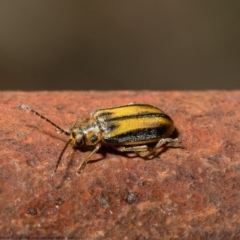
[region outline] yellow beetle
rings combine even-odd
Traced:
[[[84,169],[91,156],[99,150],[102,145],[107,145],[121,152],[133,152],[142,157],[146,157],[150,155],[154,155],[158,149],[168,143],[180,141],[176,138],[169,138],[174,130],[174,124],[171,118],[161,110],[156,107],[147,104],[143,104],[130,103],[130,104],[121,106],[96,110],[92,112],[89,118],[85,118],[79,126],[77,126],[78,120],[68,132],[64,130],[50,120],[28,106],[21,104],[20,108],[26,109],[44,119],[55,127],[61,132],[69,136],[69,139],[61,153],[58,160],[53,174],[56,172],[62,156],[69,143],[75,147],[81,148],[82,145],[94,147],[89,155],[83,160],[78,169],[77,173],[81,173]],[[152,147],[148,146],[151,143],[157,143]]]

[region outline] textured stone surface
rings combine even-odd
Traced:
[[[133,92],[129,91],[113,92],[0,92],[0,238],[15,237],[29,238],[38,237],[52,238],[56,237],[93,239],[240,239],[240,91],[172,92]],[[19,104],[27,104],[65,129],[71,128],[77,116],[87,116],[95,109],[126,104],[130,102],[148,103],[159,107],[171,116],[174,121],[185,149],[177,148],[168,148],[156,157],[148,161],[135,157],[130,157],[105,148],[93,156],[92,161],[81,175],[76,174],[77,167],[88,151],[73,150],[70,146],[66,151],[55,178],[50,178],[59,155],[67,140],[66,136],[58,134],[50,124],[25,110],[17,108]]]

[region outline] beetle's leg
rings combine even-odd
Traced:
[[[112,147],[115,149],[121,152],[134,152],[138,155],[142,157],[146,157],[150,155],[155,153],[157,149],[158,149],[168,143],[174,142],[178,142],[179,141],[176,137],[176,139],[168,138],[164,138],[166,139],[160,139],[158,143],[153,148],[149,147],[146,145],[135,146],[129,147],[120,146],[118,147]]]
[[[80,165],[77,171],[78,175],[79,174],[83,171],[87,164],[91,156],[99,150],[101,146],[100,142],[95,148],[83,161]]]
[[[163,138],[162,140],[161,138],[154,148],[155,150],[161,147],[166,144],[173,142],[182,142],[177,138],[172,139],[174,138]]]
[[[134,152],[138,153],[136,152],[148,151],[149,147],[146,145],[141,145],[139,146],[135,146],[129,147],[121,146],[115,147],[117,146],[110,146],[113,148],[117,150],[117,151],[124,152]]]
[[[176,137],[175,139],[171,138],[162,138],[164,139],[160,139],[159,141],[152,149],[150,148],[146,151],[141,152],[137,153],[138,155],[142,157],[146,157],[152,154],[156,154],[154,153],[161,147],[169,143],[174,142],[179,142],[179,141]]]

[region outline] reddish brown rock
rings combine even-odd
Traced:
[[[54,237],[88,239],[240,239],[240,91],[172,92],[151,92],[147,91],[137,92],[128,91],[112,92],[72,92],[0,92],[0,102],[0,238],[33,238],[41,237],[50,238]],[[75,174],[78,166],[88,151],[73,150],[70,146],[66,151],[55,178],[50,179],[59,155],[67,140],[66,136],[57,133],[50,124],[25,110],[17,108],[19,104],[29,105],[65,129],[69,129],[78,116],[88,116],[95,109],[126,104],[131,102],[149,103],[162,109],[173,118],[184,148],[168,148],[156,157],[147,161],[137,157],[130,157],[106,148],[93,156],[92,161],[80,175]]]

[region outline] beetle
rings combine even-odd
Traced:
[[[83,145],[93,147],[93,150],[87,155],[78,168],[77,173],[81,173],[83,171],[92,155],[100,149],[102,145],[106,145],[121,152],[133,152],[143,158],[152,155],[156,155],[158,149],[169,143],[180,141],[176,138],[170,138],[174,130],[174,123],[172,119],[160,109],[151,105],[145,104],[129,103],[131,104],[116,107],[99,109],[92,112],[88,118],[83,118],[82,122],[78,125],[78,119],[69,131],[63,129],[44,116],[39,113],[28,106],[22,104],[18,107],[28,110],[37,115],[55,127],[58,131],[70,137],[61,153],[56,164],[53,174],[54,175],[57,170],[63,154],[70,143],[74,147],[81,148]],[[151,143],[155,146],[150,147]]]

